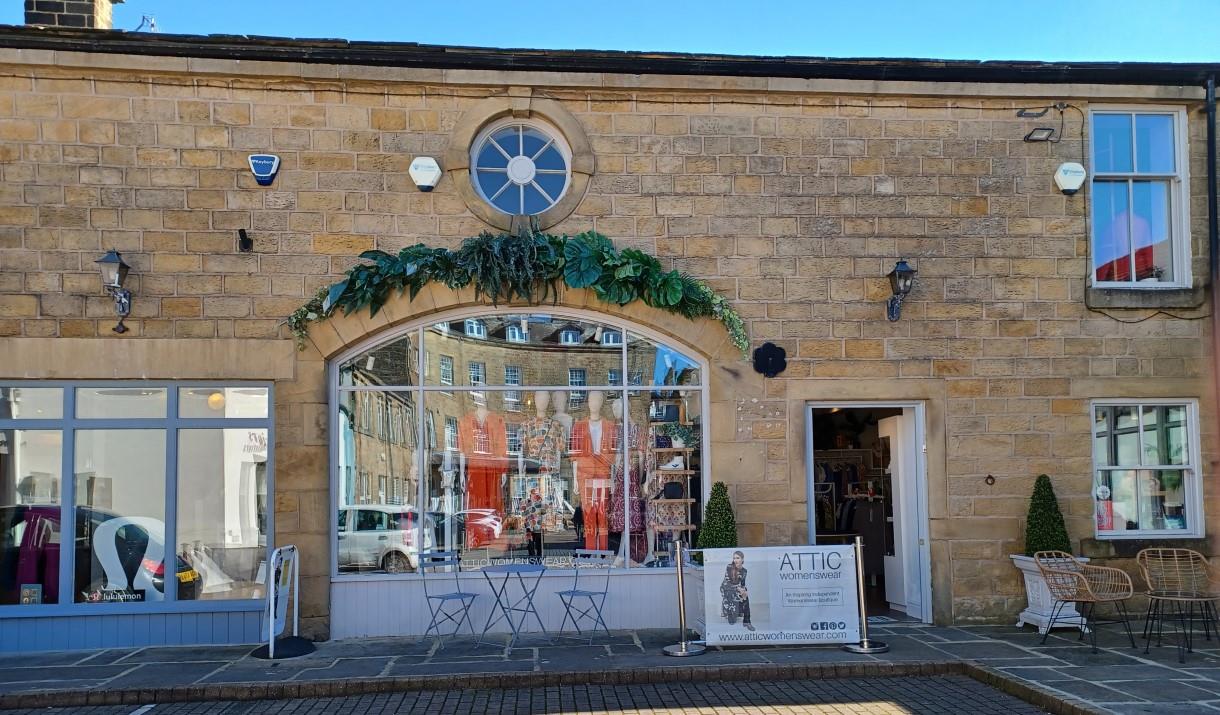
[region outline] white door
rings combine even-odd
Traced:
[[[903,529],[904,521],[902,510],[905,495],[904,488],[909,482],[909,475],[904,474],[901,444],[901,417],[895,416],[878,420],[878,437],[886,447],[882,450],[889,462],[878,465],[889,475],[891,488],[888,498],[892,500],[892,513],[893,553],[883,557],[886,599],[892,609],[907,612],[906,596],[905,544]]]
[[[895,557],[887,558],[886,579],[887,599],[897,608],[916,618],[925,619],[924,589],[922,584],[924,551],[919,527],[920,499],[918,473],[919,468],[915,409],[904,408],[902,415],[883,419],[878,421],[879,437],[889,438],[891,459],[889,466],[894,499],[894,519]],[[891,574],[898,583],[891,584]]]

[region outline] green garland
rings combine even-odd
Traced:
[[[408,247],[394,255],[375,249],[359,255],[368,262],[351,267],[345,279],[322,290],[286,320],[289,327],[302,347],[311,321],[324,319],[341,309],[345,315],[366,307],[375,316],[392,294],[408,292],[412,299],[431,281],[455,290],[474,285],[477,297],[487,297],[493,305],[518,298],[535,304],[557,295],[559,282],[573,289],[591,288],[603,302],[625,305],[639,299],[654,307],[689,318],[711,317],[724,324],[734,345],[746,356],[750,345],[744,322],[728,301],[699,280],[675,270],[665,271],[657,259],[637,249],[616,250],[610,240],[594,231],[564,237],[528,230],[518,235],[485,233],[466,239],[456,251],[419,244]]]

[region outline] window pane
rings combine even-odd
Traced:
[[[61,501],[60,496],[62,472],[62,432],[50,430],[0,430],[0,605],[58,603],[59,595]]]
[[[1187,449],[1185,425],[1185,406],[1143,406],[1144,427],[1143,442],[1144,466],[1187,464]]]
[[[419,384],[417,363],[418,359],[417,348],[415,344],[415,330],[392,341],[369,350],[341,364],[339,372],[340,386],[367,386],[371,385],[400,386],[415,385]]]
[[[1094,163],[1096,172],[1129,172],[1133,171],[1132,152],[1132,130],[1130,114],[1093,114],[1093,139]]]
[[[1110,446],[1110,416],[1111,408],[1098,405],[1095,409],[1094,442],[1093,457],[1095,466],[1111,466]]]
[[[682,385],[695,386],[701,384],[701,376],[697,363],[691,358],[671,348],[634,333],[628,333],[627,354],[628,371],[633,374],[641,373],[647,385],[666,386]]]
[[[0,419],[62,419],[63,393],[61,388],[0,387]]]
[[[478,168],[495,168],[504,169],[507,167],[509,159],[498,149],[489,142],[479,153],[477,164]],[[500,176],[507,176],[501,172]]]
[[[419,543],[417,530],[419,515],[415,503],[418,493],[417,426],[413,392],[358,391],[339,394],[338,500],[341,526],[337,538],[338,567],[341,572],[375,571],[397,573],[413,571],[418,565]],[[431,541],[425,541],[424,548],[431,548]]]
[[[1135,181],[1132,186],[1133,211],[1131,228],[1135,253],[1136,280],[1153,282],[1173,280],[1173,252],[1170,227],[1170,190],[1168,182]]]
[[[76,417],[87,419],[94,418],[111,419],[140,418],[163,418],[167,416],[167,391],[163,388],[131,387],[108,387],[104,388],[76,388]]]
[[[1186,530],[1188,526],[1185,505],[1186,495],[1184,470],[1162,470],[1155,473],[1159,492],[1154,492],[1151,496],[1153,515],[1153,529]]]
[[[594,323],[548,315],[500,314],[479,317],[479,323],[485,327],[485,338],[470,337],[458,330],[441,331],[432,326],[424,330],[425,351],[452,357],[452,363],[459,372],[455,384],[469,385],[468,380],[475,370],[481,371],[484,384],[491,386],[538,386],[559,387],[569,385],[569,366],[584,369],[591,380],[603,380],[611,368],[621,369],[622,346],[602,344],[602,336],[613,329]],[[442,364],[439,374],[425,376],[428,385],[449,385],[448,365]],[[508,381],[509,375],[519,377],[519,381]],[[519,367],[518,373],[506,369],[511,366]],[[489,399],[495,400],[494,392],[489,391]]]
[[[1098,471],[1095,492],[1097,529],[1099,533],[1128,531],[1140,529],[1138,502],[1137,472],[1133,470]]]
[[[1092,208],[1093,216],[1093,247],[1092,254],[1096,281],[1131,281],[1129,191],[1128,181],[1094,181],[1093,186]]]
[[[1159,173],[1174,173],[1175,166],[1174,119],[1172,115],[1154,114],[1142,114],[1136,116],[1135,122],[1136,136],[1136,170],[1140,172]]]
[[[193,387],[179,389],[179,415],[184,418],[265,418],[269,416],[269,390],[263,387]]]
[[[265,595],[263,583],[259,582],[261,569],[265,568],[268,527],[268,499],[267,476],[268,434],[267,429],[188,429],[179,431],[178,461],[177,534],[179,559],[191,567],[199,578],[192,584],[179,580],[179,600],[260,598]]]
[[[127,602],[160,601],[165,599],[165,562],[166,550],[164,530],[166,431],[140,428],[136,430],[78,430],[75,434],[75,601],[80,602]],[[191,597],[199,583],[199,574],[181,559],[177,559],[174,574],[178,580],[180,597]],[[142,404],[140,400],[132,400],[133,405]]]
[[[619,546],[620,556],[633,565],[650,564],[657,561],[669,566],[669,551],[675,538],[691,539],[702,522],[701,419],[701,395],[697,390],[655,391],[630,391],[628,399],[629,430],[627,442],[630,449],[625,487],[615,480],[616,495],[613,501],[614,509],[626,509],[630,522],[630,546]],[[610,520],[612,532],[621,524],[613,512]],[[620,506],[619,495],[627,495],[625,507]],[[633,493],[638,484],[640,492]]]

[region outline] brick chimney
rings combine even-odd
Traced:
[[[125,0],[25,0],[25,22],[29,25],[42,25],[55,27],[100,29],[107,30],[112,29],[112,5],[120,3]]]

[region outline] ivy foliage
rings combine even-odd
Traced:
[[[359,257],[366,261],[351,268],[344,279],[325,289],[291,315],[287,323],[300,343],[305,338],[310,322],[328,317],[338,309],[347,314],[366,308],[375,316],[393,294],[408,293],[412,299],[431,281],[455,290],[473,285],[477,296],[496,304],[517,300],[538,304],[557,297],[560,284],[576,289],[589,288],[603,301],[623,306],[640,299],[648,305],[689,318],[712,317],[725,325],[735,346],[745,355],[750,345],[744,323],[727,300],[693,277],[675,270],[666,271],[656,258],[635,248],[617,249],[607,237],[593,231],[566,237],[528,229],[519,234],[485,232],[465,240],[455,251],[418,244],[403,249],[396,255],[378,250],[365,251]]]
[[[1031,557],[1039,551],[1056,551],[1071,552],[1071,545],[1064,520],[1049,475],[1043,474],[1036,479],[1028,510],[1025,532],[1025,554]]]

